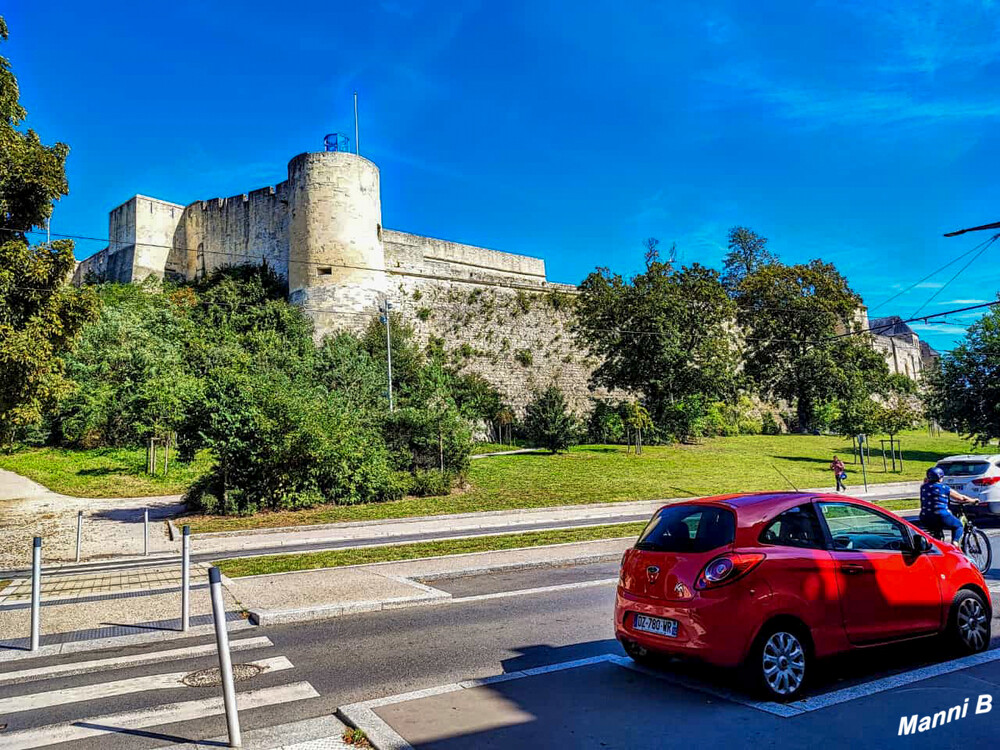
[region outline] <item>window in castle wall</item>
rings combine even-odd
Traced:
[[[381,224],[377,224],[377,238],[379,242],[381,242],[383,238],[382,237],[382,229]]]
[[[322,266],[317,268],[317,274],[321,276],[327,276],[332,275],[332,267],[328,266]]]

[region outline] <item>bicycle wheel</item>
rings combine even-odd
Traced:
[[[992,547],[986,534],[981,529],[973,528],[967,531],[962,541],[962,549],[977,568],[984,574],[990,569],[992,561]]]

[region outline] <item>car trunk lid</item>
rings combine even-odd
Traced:
[[[622,562],[621,583],[625,591],[641,597],[669,600],[689,599],[693,594],[698,576],[707,563],[724,551],[732,548],[735,534],[735,516],[732,510],[723,506],[686,504],[665,507],[655,514],[633,548],[627,551]]]

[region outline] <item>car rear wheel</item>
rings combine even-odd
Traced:
[[[966,589],[958,592],[952,604],[946,636],[953,647],[962,654],[971,654],[985,650],[990,644],[990,614],[988,606],[981,595],[974,591]]]
[[[752,684],[763,696],[772,700],[785,701],[797,699],[802,693],[811,670],[812,659],[808,640],[799,628],[782,625],[767,628],[758,637],[745,666]]]

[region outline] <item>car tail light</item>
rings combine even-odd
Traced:
[[[697,578],[695,588],[700,590],[722,586],[730,583],[744,576],[761,563],[765,558],[764,554],[755,553],[747,554],[731,553],[713,559],[706,565]]]
[[[1000,475],[996,476],[972,480],[973,485],[982,487],[983,486],[990,486],[996,484],[1000,481]]]

